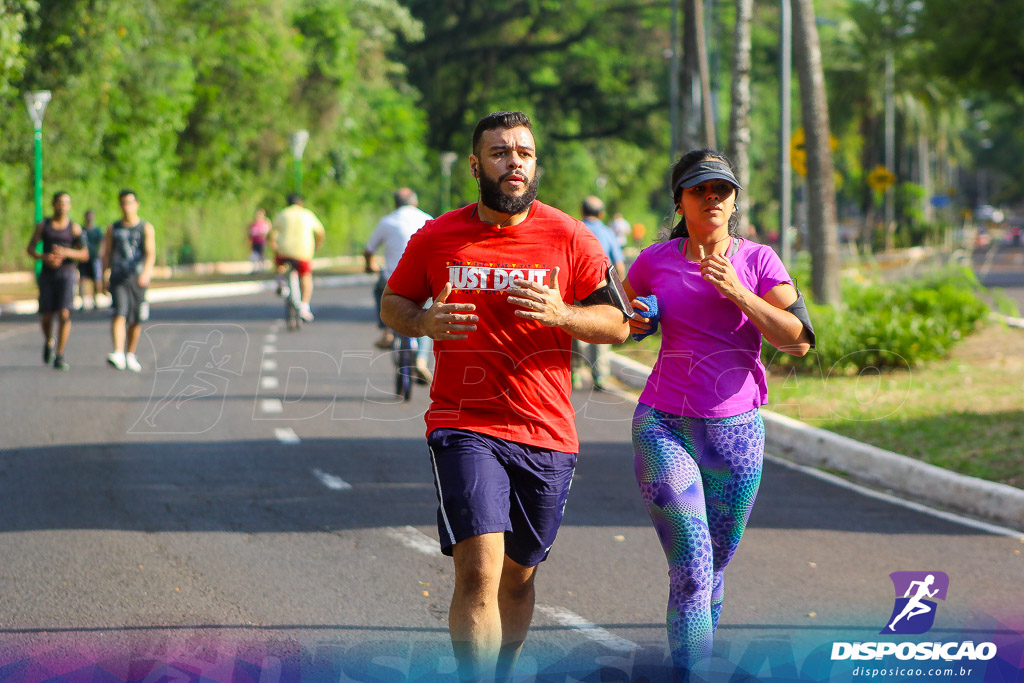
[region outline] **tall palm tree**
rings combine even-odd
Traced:
[[[819,304],[838,305],[841,301],[837,217],[836,209],[833,160],[830,145],[829,119],[820,46],[816,27],[813,0],[791,0],[793,11],[793,31],[795,64],[800,85],[801,110],[806,139],[807,164],[808,220],[812,266],[812,291]]]

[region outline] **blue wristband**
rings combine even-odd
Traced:
[[[633,334],[632,337],[635,341],[639,341],[656,332],[658,328],[660,318],[656,295],[651,295],[637,298],[638,301],[644,304],[648,307],[648,311],[635,310],[636,314],[642,317],[647,318],[652,326],[650,330],[642,334]]]

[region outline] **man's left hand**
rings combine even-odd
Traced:
[[[508,303],[524,310],[515,310],[515,316],[537,321],[546,326],[555,327],[563,325],[570,316],[570,309],[563,300],[558,285],[558,279],[559,267],[554,267],[551,272],[549,285],[539,284],[525,279],[517,278],[513,280],[514,287],[509,289]]]

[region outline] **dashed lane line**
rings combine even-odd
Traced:
[[[535,608],[537,612],[543,614],[561,625],[577,630],[582,636],[611,650],[624,653],[635,651],[638,647],[636,643],[620,637],[568,610],[561,607],[537,604]]]
[[[562,607],[537,604],[535,610],[559,624],[575,630],[583,637],[595,642],[612,651],[625,653],[634,651],[639,647],[636,643],[620,637],[574,613]],[[385,528],[385,533],[407,547],[427,555],[442,556],[437,541],[411,526]]]
[[[335,475],[330,474],[318,469],[313,469],[312,472],[323,485],[332,490],[338,491],[351,489],[352,485]]]
[[[289,445],[296,445],[300,443],[300,439],[293,429],[287,427],[283,428],[274,428],[274,437],[280,442]]]
[[[263,413],[274,414],[278,414],[283,412],[283,407],[282,403],[279,399],[273,398],[275,399],[262,399],[260,402],[260,408]]]

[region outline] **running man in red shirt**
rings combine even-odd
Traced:
[[[428,222],[412,237],[383,294],[381,318],[401,335],[434,338],[435,371],[427,417],[427,438],[438,501],[438,527],[442,552],[454,558],[455,586],[449,614],[449,628],[460,677],[466,680],[510,679],[533,614],[536,566],[547,557],[560,523],[578,453],[578,440],[571,403],[570,350],[572,336],[591,343],[621,343],[629,331],[623,311],[605,302],[608,260],[594,234],[579,221],[536,200],[538,188],[536,147],[529,118],[521,112],[496,112],[480,120],[474,132],[470,168],[479,185],[479,201]],[[430,297],[435,301],[429,309],[420,308]]]

